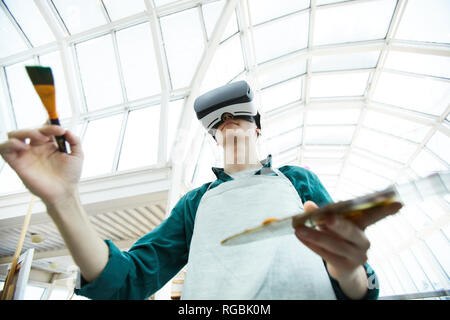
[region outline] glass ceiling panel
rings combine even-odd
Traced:
[[[322,5],[341,2],[349,1],[347,0],[316,0],[316,4],[317,6]]]
[[[158,69],[156,63],[155,53],[153,45],[151,32],[149,23],[146,23],[119,31],[116,35],[125,84],[128,100],[132,100],[154,95],[160,93],[161,89]]]
[[[306,59],[301,61],[291,61],[283,63],[278,64],[275,68],[270,68],[267,70],[258,70],[258,82],[261,88],[267,87],[277,83],[283,82],[287,80],[292,78],[297,77],[306,73]]]
[[[356,126],[306,126],[305,131],[304,144],[309,145],[347,145],[351,143],[354,131]]]
[[[197,8],[187,10],[160,18],[163,39],[166,52],[173,89],[189,86],[203,52],[204,46],[204,41]]]
[[[9,165],[5,164],[2,169],[0,173],[0,181],[3,183],[0,183],[0,194],[4,194],[8,193],[17,192],[25,189],[24,185],[16,173]]]
[[[335,146],[305,146],[303,149],[303,156],[307,158],[329,158],[340,159],[344,157],[347,151],[347,147]]]
[[[340,109],[334,110],[330,109],[324,110],[314,110],[314,108],[309,108],[307,114],[306,123],[307,125],[330,124],[357,124],[361,111],[358,109]]]
[[[82,178],[104,174],[111,172],[118,139],[120,134],[123,115],[121,114],[111,116],[89,122],[82,143],[85,156],[82,173]]]
[[[77,54],[83,87],[88,109],[91,111],[117,104],[122,102],[123,100],[117,67],[111,35],[110,34],[87,41],[76,45]]]
[[[450,57],[444,56],[432,55],[408,52],[395,51],[391,50],[388,54],[383,68],[410,72],[420,74],[429,75],[437,77],[450,78]]]
[[[368,110],[366,113],[363,123],[364,126],[377,130],[392,134],[418,143],[422,142],[426,135],[432,127],[415,122],[400,118],[400,117],[390,115],[376,111]]]
[[[5,68],[11,100],[13,105],[17,127],[19,129],[40,126],[48,119],[47,113],[26,72],[25,65],[35,65],[34,60],[28,60]]]
[[[157,7],[165,5],[171,3],[178,1],[176,0],[153,0],[154,3]]]
[[[60,53],[57,51],[47,54],[43,55],[39,57],[40,64],[51,67],[54,79],[55,86],[56,102],[60,119],[68,118],[68,117],[72,116],[72,112],[70,106],[68,91],[61,59]]]
[[[375,160],[375,158],[365,155],[364,156],[351,152],[348,158],[348,163],[350,163],[368,171],[374,172],[384,177],[389,180],[390,180],[396,177],[401,167],[400,165],[393,165],[392,162],[383,161],[379,159]]]
[[[434,156],[427,149],[423,149],[418,155],[412,162],[410,166],[414,172],[423,177],[431,174],[437,171],[448,170],[450,169],[450,165],[445,165]]]
[[[309,8],[310,4],[310,0],[278,0],[275,5],[274,1],[270,0],[249,0],[249,10],[251,14],[251,21],[253,25],[279,17],[297,11],[304,9]]]
[[[447,165],[450,165],[450,137],[444,134],[439,131],[436,131],[436,132],[431,138],[426,145],[428,149],[429,149],[447,163]]]
[[[217,1],[206,4],[202,6],[202,10],[208,39],[210,39],[223,10],[225,4],[224,0],[220,1]],[[236,16],[234,10],[223,33],[221,40],[223,40],[238,32],[238,28]]]
[[[322,75],[314,73],[311,79],[310,97],[314,98],[325,97],[340,97],[363,96],[365,93],[370,72],[355,72],[357,73],[337,74],[328,74]]]
[[[314,34],[314,45],[319,45],[368,40],[381,39],[385,38],[387,33],[396,2],[395,0],[378,0],[380,1],[349,2],[349,4],[334,7],[321,7],[317,8]]]
[[[285,151],[290,148],[296,147],[296,146],[300,145],[302,137],[302,128],[298,128],[282,134],[278,136],[271,139],[267,139],[264,146],[265,153],[274,155],[278,155],[280,153]]]
[[[334,160],[328,160],[324,161],[323,159],[318,159],[304,158],[303,160],[303,164],[309,167],[311,171],[318,175],[337,175],[341,172],[342,165],[343,162]]]
[[[2,38],[2,44],[0,47],[0,58],[8,56],[27,49],[27,46],[10,21],[2,9],[0,9],[0,34]],[[9,45],[2,45],[6,43]]]
[[[299,14],[294,14],[290,16],[273,21],[254,28],[253,33],[255,52],[257,63],[260,63],[307,47],[308,40],[309,18],[309,12],[304,12]]]
[[[172,149],[174,146],[176,136],[178,133],[178,129],[180,121],[184,103],[184,99],[181,99],[169,102],[168,128],[167,137],[167,141],[168,145],[167,150],[167,158],[169,159],[172,154]],[[173,155],[174,159],[178,155]]]
[[[143,0],[127,0],[126,2],[122,0],[102,0],[105,6],[108,14],[111,20],[113,21],[146,11],[146,8]]]
[[[244,64],[240,39],[240,35],[236,35],[231,38],[226,40],[218,47],[216,52],[206,73],[205,78],[202,83],[201,91],[204,92],[208,91],[223,85],[229,82],[245,69]]]
[[[297,101],[301,100],[302,78],[297,78],[288,81],[265,89],[260,92],[262,111],[267,112],[281,106]]]
[[[425,113],[440,116],[445,110],[450,100],[450,82],[424,77],[416,77],[397,74],[389,72],[382,72],[374,92],[373,99],[374,100]]]
[[[132,169],[144,166],[148,166],[157,163],[158,156],[160,113],[160,105],[145,108],[130,112],[129,114],[124,138],[121,150],[118,171]]]
[[[450,43],[450,25],[448,22],[448,14],[450,11],[450,2],[447,0],[436,0],[432,1],[426,0],[416,0],[412,1],[408,1],[407,5],[397,31],[395,38],[399,39],[408,40],[431,42]]]
[[[312,72],[330,71],[345,70],[360,69],[375,68],[377,64],[380,53],[380,51],[371,51],[367,52],[361,52],[351,53],[332,55],[318,55],[312,57]]]
[[[49,42],[56,41],[50,29],[33,1],[23,0],[5,0],[4,2],[30,41],[34,46],[38,46]]]
[[[81,32],[104,24],[107,22],[101,10],[101,2],[89,0],[52,0],[57,10],[64,22],[70,33],[73,34]]]
[[[261,129],[262,137],[266,139],[270,138],[291,130],[298,127],[302,126],[303,113],[299,109],[294,111],[289,112],[282,116],[268,119],[270,120],[261,119]]]
[[[369,151],[384,157],[386,157],[405,164],[408,160],[416,150],[419,145],[412,143],[393,137],[389,136],[369,130],[362,127],[359,133],[355,140],[354,145],[361,148]]]
[[[349,164],[343,174],[343,176],[351,180],[359,183],[363,185],[367,185],[376,190],[381,190],[391,184],[391,181],[380,176],[367,171],[360,168],[354,165]]]

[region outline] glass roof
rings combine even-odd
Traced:
[[[72,129],[81,137],[86,156],[82,179],[90,179],[119,172],[169,166],[173,160],[172,151],[175,141],[190,143],[181,130],[183,109],[192,107],[191,91],[197,94],[234,80],[245,79],[254,87],[262,119],[261,151],[274,154],[274,165],[292,164],[306,167],[316,173],[335,200],[343,200],[383,188],[390,184],[427,175],[435,171],[450,169],[450,28],[448,21],[449,0],[351,0],[281,1],[241,0],[221,26],[218,22],[231,2],[223,0],[184,1],[166,0],[82,0],[51,0],[47,1],[3,0],[0,4],[0,138],[4,139],[9,130],[38,126],[46,121],[46,115],[23,68],[27,64],[51,65],[54,74],[58,107],[63,125]],[[418,278],[411,281],[398,278],[382,293],[388,295],[450,286],[438,274],[449,274],[448,261],[439,256],[439,251],[448,253],[449,224],[435,225],[433,236],[412,244],[402,251],[389,251],[389,241],[374,250],[373,258],[382,278],[391,280],[397,269],[405,267]],[[199,146],[187,155],[195,164],[186,168],[186,186],[191,189],[213,178],[210,167],[221,163],[220,151],[210,137],[199,126],[193,129],[200,133]],[[371,231],[373,238],[385,233],[383,227],[403,230],[406,237],[427,227],[411,216],[427,217],[425,206],[403,210],[396,223],[383,222]],[[25,189],[14,173],[0,160],[0,194],[7,195]],[[395,257],[386,264],[376,258],[388,251]],[[429,278],[421,282],[427,268],[441,271],[434,273],[436,279]],[[448,201],[437,204],[442,212],[450,212]],[[434,257],[427,267],[418,257]],[[214,39],[215,29],[224,31]]]

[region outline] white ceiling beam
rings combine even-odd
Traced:
[[[372,99],[373,93],[377,85],[380,74],[383,69],[390,46],[390,41],[394,38],[404,12],[406,7],[407,1],[399,0],[396,5],[386,36],[384,46],[381,52],[377,66],[373,73],[372,78],[368,86],[366,94],[366,103]],[[362,109],[355,130],[352,137],[352,141],[344,157],[343,163],[336,187],[336,191],[340,192],[341,182],[348,166],[348,159],[355,146],[355,142],[360,133],[367,111],[367,106]]]
[[[199,93],[201,84],[209,67],[213,57],[220,43],[224,31],[235,9],[238,0],[230,0],[225,5],[212,34],[207,46],[204,51],[200,62],[191,82],[191,91],[184,104],[179,129],[177,133],[173,150],[174,157],[173,162],[173,174],[171,178],[172,182],[171,186],[168,206],[170,211],[181,195],[182,185],[185,179],[185,170],[187,162],[191,161],[196,157],[190,152],[195,139],[199,139],[197,130],[193,130],[193,128],[198,128],[199,124],[194,114],[193,105],[196,98]]]

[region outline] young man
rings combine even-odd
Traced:
[[[379,291],[368,284],[374,282],[374,273],[366,263],[369,241],[360,227],[337,217],[331,217],[325,227],[318,229],[303,227],[296,229],[294,234],[231,247],[221,246],[220,240],[247,227],[256,225],[268,217],[283,217],[333,202],[314,172],[295,166],[286,166],[276,169],[271,167],[271,156],[260,162],[255,147],[261,128],[250,87],[244,82],[236,82],[209,92],[196,100],[195,107],[198,118],[224,149],[224,168],[212,168],[217,179],[185,194],[178,202],[167,219],[156,228],[140,239],[126,252],[122,252],[109,240],[99,239],[79,200],[78,188],[83,158],[80,140],[69,131],[57,126],[45,126],[36,130],[20,130],[9,133],[7,141],[0,145],[0,153],[9,165],[14,169],[31,192],[41,198],[62,236],[81,273],[81,281],[75,293],[94,299],[145,299],[159,289],[189,261],[182,298],[191,299],[375,299]],[[59,153],[53,137],[63,134],[70,145],[71,154]],[[373,218],[397,211],[398,207],[391,207],[383,212],[374,212]]]

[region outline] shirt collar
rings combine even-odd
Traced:
[[[272,156],[270,153],[265,160],[260,161],[263,166],[261,169],[256,172],[255,171],[255,175],[259,175],[264,174],[269,171],[271,172],[272,164]],[[232,176],[231,178],[227,173],[226,174],[223,168],[213,167],[212,166],[212,170],[218,179],[223,181],[227,181],[232,180]]]

